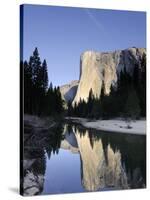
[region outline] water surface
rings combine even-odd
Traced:
[[[30,148],[25,148],[25,160],[32,164],[28,166],[28,170],[26,166],[24,181],[26,181],[27,174],[33,172],[39,182],[40,188],[41,189],[34,194],[52,194],[67,193],[82,192],[95,191],[110,190],[140,188],[146,188],[146,137],[141,135],[136,135],[116,133],[110,133],[88,129],[72,124],[66,124],[54,131],[55,132],[53,136],[50,134],[45,136],[44,142],[39,146],[39,144],[35,145],[29,145]],[[33,189],[31,183],[32,192],[38,188]]]

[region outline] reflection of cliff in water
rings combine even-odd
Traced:
[[[127,134],[104,133],[100,131],[96,131],[83,128],[81,126],[69,125],[65,124],[63,129],[62,126],[46,131],[40,130],[33,130],[32,127],[25,127],[24,148],[23,171],[21,179],[21,190],[23,195],[34,195],[42,193],[44,185],[46,173],[46,167],[52,154],[58,154],[58,159],[62,152],[59,153],[60,148],[65,150],[69,150],[71,154],[80,154],[79,162],[79,166],[81,162],[81,183],[82,181],[81,191],[90,191],[134,188],[143,188],[146,184],[146,162],[145,164],[146,156],[146,152],[145,144],[146,146],[145,136],[139,136]],[[56,184],[60,178],[56,171]],[[72,187],[78,187],[76,185],[71,184],[68,193]],[[61,171],[61,164],[63,165],[64,160],[59,163]],[[77,169],[73,166],[70,170],[72,171]],[[66,161],[66,162],[70,163],[69,156]],[[51,182],[51,176],[47,177]],[[73,181],[74,176],[72,176],[72,184]],[[65,178],[62,182],[65,182]],[[66,175],[68,175],[67,171]],[[80,178],[80,171],[79,176]]]
[[[124,135],[114,134],[98,133],[98,134],[88,131],[90,130],[78,129],[74,128],[74,130],[79,150],[81,159],[81,173],[82,183],[85,189],[89,191],[94,191],[105,188],[119,189],[136,188],[140,188],[145,187],[145,173],[146,169],[145,164],[145,152],[141,151],[144,144],[145,146],[145,141],[141,140],[141,136]]]
[[[80,135],[78,131],[77,132],[76,136],[78,143],[79,149],[81,157],[82,182],[86,190],[91,191],[96,191],[96,190],[108,187],[114,187],[118,189],[120,188],[125,189],[123,188],[128,188],[127,180],[127,176],[124,169],[123,168],[121,162],[121,155],[119,150],[113,151],[110,145],[108,145],[104,151],[102,141],[101,139],[93,140],[93,138],[91,138],[92,142],[92,145],[91,145],[88,131],[86,131],[85,135]]]
[[[64,126],[64,130],[63,134],[64,136],[64,140],[61,141],[61,148],[67,150],[69,150],[73,153],[79,153],[77,141],[75,135],[73,131],[72,126],[65,124]]]

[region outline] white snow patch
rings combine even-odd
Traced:
[[[72,118],[73,121],[81,123],[84,126],[88,128],[93,128],[99,130],[107,131],[112,132],[126,133],[133,134],[146,135],[146,120],[141,120],[131,121],[130,126],[131,128],[126,127],[128,126],[128,125],[125,120],[120,119],[102,120],[94,120],[96,121],[80,118]]]

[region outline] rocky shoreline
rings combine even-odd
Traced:
[[[48,147],[51,141],[56,137],[55,134],[55,128],[59,126],[59,122],[56,122],[54,118],[41,118],[36,116],[28,115],[24,115],[24,131],[23,154],[22,160],[23,172],[21,179],[21,190],[23,191],[23,195],[26,196],[38,195],[42,192],[44,183],[45,165],[45,159],[44,150],[43,152],[44,147]]]

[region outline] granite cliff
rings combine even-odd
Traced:
[[[133,47],[124,50],[120,50],[111,52],[103,52],[87,51],[82,54],[80,58],[80,75],[78,87],[73,101],[73,105],[76,101],[77,104],[80,100],[80,98],[85,100],[86,102],[89,95],[89,92],[91,88],[95,97],[100,97],[101,92],[102,84],[104,84],[104,90],[105,94],[109,94],[111,85],[113,85],[117,84],[117,74],[126,67],[127,72],[131,73],[132,74],[135,64],[137,64],[140,66],[141,59],[143,55],[147,53],[145,48],[137,48]]]

